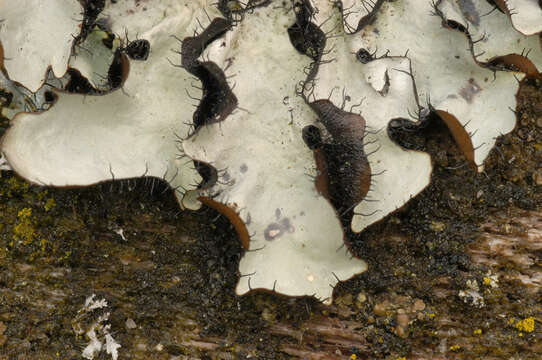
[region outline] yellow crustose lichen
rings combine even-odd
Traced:
[[[535,327],[535,321],[534,317],[528,317],[524,319],[516,322],[514,326],[517,330],[529,333],[533,332]]]

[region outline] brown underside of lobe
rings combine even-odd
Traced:
[[[198,200],[202,203],[218,211],[223,215],[227,217],[234,227],[238,235],[244,250],[249,250],[249,245],[250,237],[247,229],[243,221],[235,211],[226,205],[218,202],[208,197],[199,197]]]
[[[441,110],[435,110],[436,114],[442,119],[448,128],[454,139],[459,148],[464,155],[466,159],[471,165],[474,169],[478,169],[474,159],[474,148],[470,137],[468,133],[458,120],[451,114],[445,111]]]

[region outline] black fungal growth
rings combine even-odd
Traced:
[[[193,122],[196,129],[206,124],[210,124],[216,122],[221,121],[237,107],[237,100],[227,83],[226,78],[222,70],[214,62],[205,62],[196,67],[193,72],[201,81],[203,85],[202,88],[203,94],[200,103],[193,116]]]
[[[118,48],[115,52],[113,60],[109,68],[107,76],[107,80],[109,87],[111,91],[121,88],[128,75],[130,66],[129,65],[129,61],[126,55],[122,50],[122,48]]]
[[[313,150],[320,149],[323,147],[323,141],[322,143],[321,133],[319,128],[313,125],[309,125],[305,127],[304,127],[302,131],[302,136],[305,143],[309,149]]]
[[[182,40],[181,55],[181,66],[199,79],[202,83],[202,97],[196,110],[193,117],[193,122],[195,130],[204,125],[216,122],[221,121],[235,109],[238,103],[236,98],[228,84],[223,70],[218,67],[215,63],[206,61],[202,62],[198,59],[208,44],[215,40],[231,28],[231,21],[223,18],[217,18],[212,20],[210,25],[206,28],[198,35],[193,37],[189,37]]]
[[[288,28],[288,34],[291,42],[295,49],[316,61],[320,58],[324,48],[326,39],[325,34],[314,24],[310,20],[314,11],[308,2],[294,4],[294,9],[296,13],[296,23]]]
[[[79,35],[75,38],[73,45],[74,47],[81,44],[85,40],[92,30],[96,22],[98,16],[102,11],[105,6],[105,0],[80,0],[81,4],[83,7],[83,23],[81,27],[81,31]]]
[[[146,61],[149,55],[151,47],[148,40],[142,39],[132,41],[126,40],[127,46],[121,46],[115,50],[113,60],[108,70],[107,80],[109,91],[112,91],[122,87],[128,76],[130,68],[130,63],[128,58],[139,61]],[[104,45],[111,48],[113,45],[114,35],[104,39]]]
[[[216,18],[212,20],[210,25],[199,34],[197,34],[193,37],[188,37],[182,40],[181,52],[182,56],[182,65],[187,71],[192,72],[199,64],[198,58],[206,47],[209,44],[230,29],[232,25],[230,20],[222,18]]]
[[[304,129],[304,140],[310,148],[322,143],[321,148],[326,160],[329,185],[329,194],[331,202],[341,214],[349,211],[356,205],[363,200],[369,189],[371,173],[367,157],[364,151],[365,121],[360,115],[344,111],[334,105],[328,100],[319,100],[310,104],[319,117],[320,121],[325,127],[331,138],[322,141],[316,127]]]
[[[127,46],[122,49],[132,60],[144,61],[148,58],[150,51],[150,44],[148,40],[143,39],[139,39],[129,42],[128,42]]]
[[[0,106],[5,107],[9,106],[11,103],[13,99],[13,94],[4,90],[0,89]]]
[[[194,165],[199,174],[202,178],[202,182],[199,184],[198,188],[203,189],[208,188],[212,186],[217,182],[218,178],[218,173],[216,169],[201,161],[194,160]]]
[[[356,56],[357,60],[364,64],[366,64],[374,60],[375,58],[375,54],[370,53],[368,50],[361,48],[356,54]]]
[[[67,73],[70,79],[64,87],[64,90],[70,93],[83,94],[93,94],[97,92],[90,83],[79,71],[69,67]]]

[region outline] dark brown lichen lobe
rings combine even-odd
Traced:
[[[362,116],[342,110],[334,105],[328,100],[318,100],[310,104],[329,134],[329,139],[317,141],[313,141],[313,144],[308,144],[315,152],[315,157],[319,174],[327,174],[327,181],[329,198],[338,210],[349,210],[364,199],[369,189],[371,173],[370,167],[364,150],[365,122]],[[322,152],[325,162],[318,156],[317,152]],[[317,177],[317,184],[326,182]],[[312,140],[317,139],[317,135],[312,135]],[[305,136],[306,144],[309,137]],[[326,193],[320,190],[324,195]]]

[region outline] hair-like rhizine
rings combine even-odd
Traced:
[[[321,142],[320,148],[315,148],[315,159],[317,159],[316,150],[323,152],[325,160],[325,165],[321,164],[321,160],[317,160],[318,172],[327,173],[328,192],[330,199],[339,212],[350,210],[364,198],[369,190],[371,177],[371,170],[364,149],[365,121],[361,115],[347,112],[337,107],[327,99],[314,101],[310,105],[319,117],[319,121],[323,124],[330,135],[330,139]],[[324,180],[320,180],[320,184],[325,184]]]

